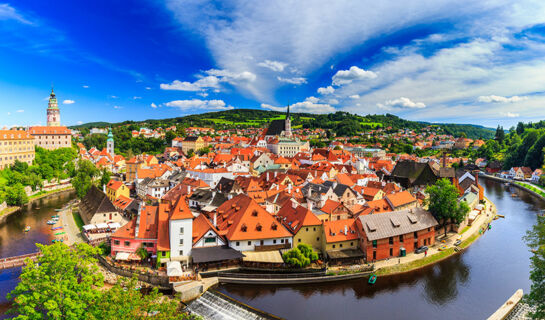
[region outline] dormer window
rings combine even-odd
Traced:
[[[271,224],[271,229],[273,230],[277,230],[277,224],[273,222],[272,226]]]
[[[262,225],[258,223],[256,226],[257,231],[262,231]]]
[[[248,231],[247,230],[247,227],[244,223],[241,227],[241,231],[244,232]]]
[[[258,216],[258,212],[259,211],[255,210],[252,212],[252,216],[257,217]]]

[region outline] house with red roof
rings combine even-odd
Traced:
[[[322,253],[329,261],[330,265],[349,263],[359,263],[363,261],[364,255],[359,246],[359,236],[355,219],[345,219],[341,220],[329,221],[323,223],[322,248]]]
[[[284,205],[281,207],[276,216],[278,217],[286,229],[290,231],[293,237],[293,242],[295,246],[302,243],[312,246],[315,250],[320,251],[322,250],[322,221],[310,210],[300,205],[295,201],[286,201]]]

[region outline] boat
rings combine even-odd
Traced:
[[[505,218],[505,216],[500,214],[497,214],[496,217],[501,218]]]
[[[372,275],[371,275],[368,281],[368,284],[375,284],[376,280],[377,280],[377,276],[374,274]]]
[[[492,229],[491,228],[491,224],[488,225],[488,230]]]
[[[65,232],[58,232],[53,235],[63,235],[67,233]]]
[[[54,215],[50,217],[53,218],[57,218],[57,219],[61,217],[58,215]]]
[[[439,247],[438,250],[441,251],[447,250],[448,247],[445,245],[443,245]]]
[[[48,220],[47,223],[48,225],[52,225],[56,224],[56,221],[52,220]]]
[[[30,231],[31,227],[30,226],[26,226],[24,230],[24,232],[26,232]]]
[[[58,227],[52,227],[51,230],[56,230],[64,228],[62,227],[64,226],[60,226]]]
[[[58,212],[62,211],[62,209],[55,209],[56,212]]]
[[[517,194],[516,193],[512,193],[511,196],[513,197],[517,197]]]

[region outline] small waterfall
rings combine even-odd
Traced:
[[[273,318],[271,317],[266,317],[244,307],[224,297],[220,294],[208,291],[197,299],[188,304],[188,308],[192,314],[196,314],[202,317],[206,320],[265,320]]]

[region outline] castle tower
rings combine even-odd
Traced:
[[[113,157],[115,156],[114,151],[114,141],[113,134],[111,130],[111,128],[109,128],[109,130],[107,142],[107,152]]]
[[[52,87],[52,89],[49,100],[47,111],[47,126],[60,126],[60,110],[59,110],[57,101],[56,96]]]
[[[285,124],[284,129],[285,127],[284,134],[285,136],[290,137],[292,136],[291,127],[290,109],[290,107],[288,103],[286,118],[285,120]]]

